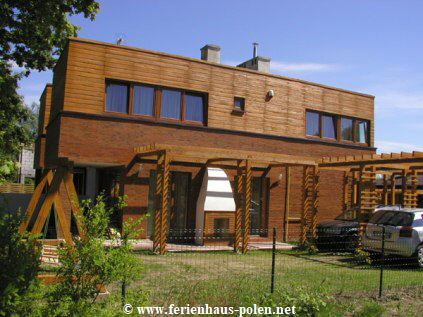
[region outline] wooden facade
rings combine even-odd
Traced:
[[[169,54],[81,39],[71,38],[54,71],[53,84],[46,88],[40,112],[49,119],[40,121],[40,141],[45,132],[45,145],[37,147],[38,155],[37,168],[53,168],[62,156],[73,162],[75,166],[94,170],[97,190],[111,188],[101,183],[111,172],[120,184],[120,193],[128,195],[127,206],[120,221],[145,215],[152,207],[150,193],[152,170],[158,171],[154,190],[162,197],[168,197],[164,193],[172,190],[164,177],[180,172],[189,175],[188,190],[189,199],[186,203],[186,229],[195,229],[195,207],[205,161],[167,161],[166,155],[143,163],[143,168],[129,166],[135,155],[134,149],[154,143],[185,147],[190,146],[231,151],[238,157],[245,151],[300,157],[312,161],[328,156],[363,155],[374,153],[374,97],[368,95],[281,76]],[[310,169],[304,172],[303,165],[280,165],[267,170],[268,164],[256,165],[250,168],[247,156],[241,163],[243,168],[234,168],[227,171],[229,179],[245,177],[248,181],[261,176],[262,188],[260,202],[259,229],[279,228],[285,231],[285,239],[289,240],[288,230],[298,237],[301,223],[310,227],[321,219],[332,218],[341,212],[344,204],[342,171]],[[155,89],[171,89],[205,96],[204,121],[195,123],[182,120],[163,119],[156,115],[151,117],[133,114],[133,85],[146,85]],[[369,126],[367,143],[343,142],[340,137],[329,139],[306,135],[306,111],[316,111],[325,115],[365,120]],[[106,87],[112,81],[128,86],[128,109],[124,112],[106,111]],[[242,250],[248,243],[248,232],[240,232],[238,224],[242,215],[247,219],[245,225],[250,225],[246,205],[237,211],[229,223],[236,231],[236,246]],[[166,215],[155,213],[154,232],[164,232]],[[243,112],[234,111],[234,98],[242,98],[245,102]],[[205,227],[212,227],[213,214],[210,214]],[[232,186],[234,193],[241,190],[234,180]],[[147,221],[145,221],[143,237],[148,236]],[[273,90],[273,98],[268,98],[268,90]],[[310,178],[305,185],[304,178],[305,174]],[[310,192],[318,190],[318,197]],[[162,245],[155,241],[155,249]],[[319,214],[314,213],[319,203]],[[160,205],[169,203],[165,198]],[[308,207],[304,213],[304,203]],[[279,230],[280,238],[284,236]]]

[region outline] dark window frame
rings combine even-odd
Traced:
[[[245,97],[235,96],[233,100],[233,107],[232,114],[239,115],[243,115],[245,112]],[[238,100],[241,104],[241,107],[236,107],[236,103]]]
[[[208,94],[203,92],[191,90],[187,90],[171,87],[161,86],[142,83],[110,79],[106,79],[105,99],[104,106],[104,112],[108,113],[129,115],[133,117],[142,118],[158,121],[166,122],[181,123],[192,125],[207,126],[208,112]],[[128,87],[127,112],[115,112],[106,110],[107,92],[107,85],[111,83],[125,85]],[[153,109],[153,114],[152,116],[134,113],[134,86],[142,86],[154,88]],[[180,112],[180,118],[169,118],[161,117],[162,95],[162,90],[173,90],[181,93]],[[201,96],[203,99],[203,121],[186,120],[186,106],[185,95],[192,95]]]
[[[319,139],[327,141],[335,141],[340,143],[349,144],[370,145],[370,135],[371,131],[370,126],[370,120],[348,116],[340,115],[326,112],[318,111],[311,109],[305,109],[305,137],[312,139]],[[319,135],[317,136],[307,134],[307,112],[319,114]],[[323,137],[323,116],[332,116],[335,120],[335,138],[331,138]],[[352,140],[344,140],[342,137],[342,128],[341,123],[342,119],[347,119],[352,120],[352,128],[353,126],[352,135]],[[365,122],[367,125],[366,134],[366,138],[365,142],[356,141],[357,135],[357,127],[359,122]]]

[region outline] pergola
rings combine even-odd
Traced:
[[[316,225],[318,198],[318,170],[316,161],[312,158],[253,151],[244,151],[215,148],[158,144],[153,144],[135,148],[135,157],[127,168],[128,172],[136,164],[144,160],[154,161],[156,165],[156,206],[154,222],[154,232],[153,251],[162,255],[166,252],[168,195],[170,165],[172,162],[195,163],[211,167],[218,167],[224,169],[236,169],[234,194],[236,207],[235,216],[235,228],[234,251],[244,253],[248,251],[249,231],[249,211],[251,200],[251,180],[253,168],[262,170],[261,178],[264,182],[267,175],[273,167],[284,167],[289,171],[289,167],[296,166],[303,167],[304,201],[301,219],[302,227],[301,241],[304,242],[309,231],[314,237]],[[287,195],[285,213],[289,204],[289,179],[287,176]]]
[[[327,169],[344,171],[344,210],[355,206],[358,207],[358,216],[360,227],[362,229],[363,217],[364,214],[373,212],[379,200],[386,205],[390,204],[394,205],[398,202],[395,197],[398,192],[401,194],[402,198],[400,202],[404,208],[417,208],[418,182],[418,177],[419,173],[423,173],[423,152],[414,152],[410,153],[402,152],[403,153],[377,154],[349,156],[327,157],[319,160],[319,168],[323,170]],[[377,189],[377,175],[381,175],[381,189]],[[397,178],[401,178],[401,190],[396,189],[396,182]]]

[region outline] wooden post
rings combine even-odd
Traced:
[[[384,174],[383,177],[383,195],[382,200],[383,198],[383,203],[384,205],[388,205],[388,179],[386,174]]]
[[[19,233],[21,234],[27,229],[30,222],[35,209],[38,203],[41,196],[42,192],[45,187],[46,184],[50,185],[52,181],[53,177],[53,174],[51,170],[44,170],[41,179],[39,183],[35,189],[33,194],[31,197],[30,201],[26,210],[25,216],[19,228]]]
[[[242,202],[241,197],[243,189],[242,183],[243,185],[242,169],[241,167],[242,161],[238,161],[237,166],[237,174],[235,184],[236,184],[235,197],[236,208],[235,217],[235,232],[234,251],[236,252],[240,252],[241,237],[242,217]]]
[[[402,195],[401,204],[402,202],[402,207],[408,207],[407,192],[408,173],[408,170],[404,169],[402,171],[402,190],[401,188]]]
[[[65,173],[64,177],[64,181],[66,192],[71,204],[72,213],[74,216],[78,231],[79,235],[81,238],[85,238],[85,230],[82,226],[80,219],[84,215],[81,213],[78,196],[73,182],[73,174],[72,172],[69,168]]]
[[[285,205],[284,226],[284,242],[288,242],[289,219],[290,213],[290,200],[291,180],[291,170],[290,166],[286,166],[285,169],[286,179],[285,188]]]
[[[167,220],[168,202],[169,180],[170,168],[170,164],[169,155],[165,152],[163,155],[163,166],[162,171],[163,175],[162,180],[163,184],[162,185],[163,190],[162,193],[161,214],[162,214],[161,218],[160,241],[160,253],[161,255],[165,254],[166,250],[167,228]]]
[[[319,179],[320,175],[319,174],[319,170],[317,166],[316,165],[313,169],[313,183],[312,204],[312,236],[313,242],[316,237],[317,222],[318,214],[318,206],[319,198],[318,200],[319,194]]]
[[[163,157],[159,155],[156,166],[156,175],[155,198],[155,210],[154,229],[153,252],[159,255],[161,248],[160,249],[161,226],[161,222],[162,216],[161,212],[162,210],[161,206],[162,200],[161,198],[163,194],[163,174],[161,170],[163,167]]]
[[[249,160],[245,160],[245,172],[244,176],[245,182],[243,197],[245,197],[245,201],[243,211],[243,220],[244,226],[242,244],[242,253],[247,253],[248,249],[249,236],[250,222],[250,218],[251,196],[251,182],[252,176],[251,167],[251,163]]]
[[[50,212],[52,206],[56,197],[56,194],[59,190],[60,185],[61,181],[61,170],[57,169],[54,175],[52,182],[45,199],[41,207],[31,232],[36,234],[40,233],[45,223],[47,217]]]
[[[301,227],[302,231],[301,232],[300,243],[302,244],[306,243],[309,225],[310,210],[312,206],[312,202],[311,195],[312,187],[310,184],[312,180],[310,176],[310,166],[304,166],[303,169],[303,205],[301,217]]]
[[[343,211],[346,211],[349,207],[349,172],[344,172],[343,175]]]
[[[395,205],[396,203],[396,179],[395,174],[392,174],[391,177],[391,205]]]

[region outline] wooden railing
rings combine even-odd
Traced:
[[[9,183],[8,183],[3,183],[5,184],[0,184],[0,193],[33,193],[34,189],[34,185],[32,184]]]

